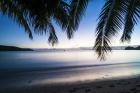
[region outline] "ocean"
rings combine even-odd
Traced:
[[[100,61],[97,57],[96,53],[94,51],[88,50],[80,50],[78,51],[41,51],[19,51],[13,52],[15,51],[7,52],[0,52],[0,84],[1,88],[20,86],[40,84],[58,83],[77,82],[92,81],[97,80],[108,79],[126,77],[135,76],[140,75],[140,51],[136,50],[115,50],[108,54],[105,61]]]

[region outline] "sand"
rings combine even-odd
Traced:
[[[51,84],[35,85],[31,85],[22,87],[10,88],[0,89],[0,93],[140,93],[140,77],[138,76],[136,77],[127,78],[117,79],[104,80],[94,81],[77,82],[71,83],[67,83],[55,84]]]

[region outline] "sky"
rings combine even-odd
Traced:
[[[105,0],[92,0],[89,4],[86,10],[86,12],[79,26],[79,28],[74,35],[74,37],[70,40],[67,39],[66,34],[65,32],[61,30],[58,26],[55,26],[55,28],[57,32],[56,34],[57,34],[59,41],[59,43],[53,47],[50,45],[49,45],[47,40],[48,36],[46,35],[39,35],[33,34],[34,38],[35,39],[31,40],[29,39],[27,34],[25,33],[23,28],[22,28],[12,20],[6,16],[4,15],[0,15],[0,45],[5,45],[16,46],[26,48],[69,48],[86,47],[90,47],[94,46],[95,36],[95,31],[98,21],[98,17]],[[135,25],[135,29],[132,36],[131,42],[127,43],[121,43],[120,40],[121,35],[122,31],[119,32],[116,36],[111,39],[112,43],[111,45],[114,46],[134,45],[140,45],[140,25],[139,23],[136,27]]]

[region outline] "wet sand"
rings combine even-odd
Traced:
[[[66,83],[50,84],[45,84],[39,85],[41,84],[35,85],[30,85],[31,82],[29,82],[29,86],[25,86],[19,87],[0,89],[0,93],[140,93],[140,77],[139,76],[135,77],[127,78],[110,80],[94,81],[77,82],[73,83]]]

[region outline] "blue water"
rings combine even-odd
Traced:
[[[0,52],[0,82],[4,82],[0,84],[0,86],[7,87],[7,84],[6,82],[10,82],[10,84],[8,84],[8,86],[24,85],[29,84],[29,81],[35,81],[30,83],[31,84],[39,84],[50,83],[71,82],[93,80],[109,78],[123,77],[130,76],[140,75],[140,51],[124,50],[117,50],[111,52],[113,53],[109,53],[105,61],[100,61],[97,57],[96,53],[93,51],[63,51],[43,52],[31,51],[27,51],[21,52],[23,51],[17,52]]]
[[[125,63],[130,63],[139,62],[140,60],[140,51],[132,51],[121,50],[117,51],[114,51],[111,53],[107,55],[107,57],[105,61],[100,61],[97,57],[96,53],[93,51],[66,51],[42,52],[31,51],[15,52],[0,52],[0,70],[5,70],[5,71],[9,69],[12,70],[17,69],[21,70],[22,69],[26,69],[47,68],[62,67],[73,66],[77,66],[94,65],[112,64]]]

